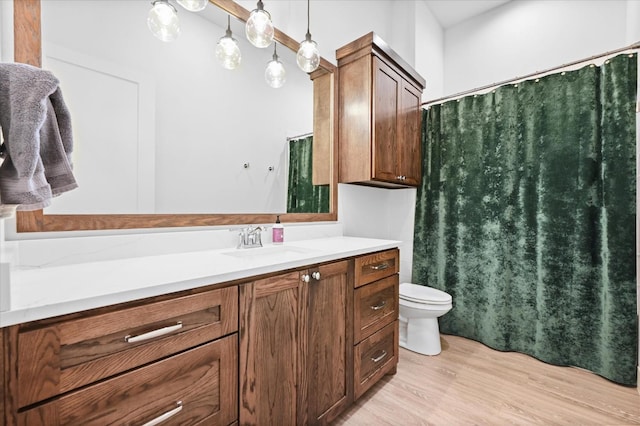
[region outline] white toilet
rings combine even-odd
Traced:
[[[441,351],[438,318],[452,309],[452,296],[445,292],[437,289],[411,283],[401,283],[399,290],[399,313],[400,327],[399,345],[412,351],[427,355],[438,355]]]

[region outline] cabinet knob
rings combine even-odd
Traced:
[[[308,283],[310,280],[310,276],[308,274],[304,274],[301,276],[301,280],[306,283]]]
[[[312,273],[312,276],[314,279],[319,281],[321,277],[320,272],[318,271]]]

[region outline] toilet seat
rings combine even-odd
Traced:
[[[399,295],[400,299],[415,303],[435,305],[447,305],[452,303],[452,297],[448,293],[434,288],[418,285],[411,283],[402,283],[400,286]]]

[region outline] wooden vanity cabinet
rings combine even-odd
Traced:
[[[395,249],[359,257],[355,259],[354,307],[354,397],[358,398],[386,374],[395,373],[398,360],[399,336],[399,251]]]
[[[224,284],[10,326],[0,330],[0,345],[4,349],[0,361],[0,424],[11,426],[35,426],[127,424],[198,425],[328,425],[381,377],[396,370],[398,344],[398,249],[392,249]]]
[[[311,279],[307,285],[306,330],[302,351],[305,355],[306,369],[302,380],[304,393],[301,397],[306,406],[306,415],[299,419],[299,424],[324,425],[331,423],[337,416],[353,402],[353,336],[352,332],[353,326],[352,306],[353,302],[353,261],[342,261],[316,267],[307,271]]]
[[[381,39],[372,32],[336,50],[336,56],[338,61],[339,143],[339,182],[391,187],[418,186],[421,180],[421,118],[420,103],[425,80]]]
[[[352,319],[352,261],[340,261],[251,282],[240,286],[240,423],[256,425],[303,425],[328,424],[353,402],[352,372],[353,368]]]
[[[238,297],[236,286],[173,297],[158,298],[145,303],[130,303],[81,315],[73,315],[4,328],[5,350],[9,357],[6,382],[8,391],[6,416],[8,425],[142,424],[158,418],[168,418],[164,424],[196,424],[227,425],[237,420],[237,355]]]

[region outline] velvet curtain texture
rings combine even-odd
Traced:
[[[413,267],[413,281],[451,293],[454,308],[440,319],[441,332],[474,339],[496,349],[526,353],[551,364],[582,367],[620,384],[636,385],[637,343],[635,236],[636,192],[636,144],[637,54],[616,56],[601,66],[591,66],[499,88],[488,94],[471,96],[433,106],[423,113],[423,180],[417,196]]]
[[[312,180],[313,154],[313,136],[289,141],[289,167],[287,201],[287,213],[329,213],[329,185],[313,185]]]

